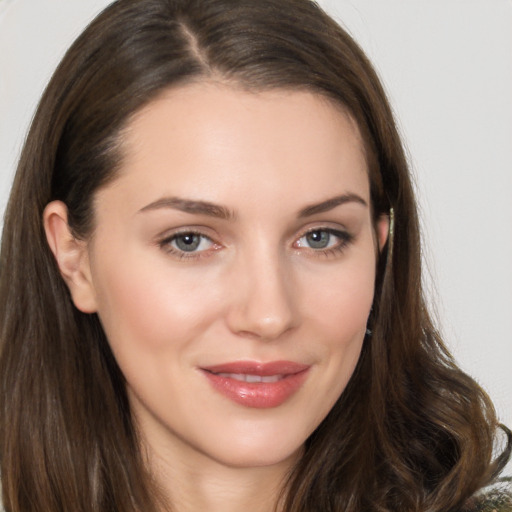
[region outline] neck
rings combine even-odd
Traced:
[[[201,453],[192,455],[188,452],[187,457],[181,457],[175,453],[170,453],[163,450],[148,450],[148,460],[154,479],[166,502],[162,512],[238,512],[280,512],[282,508],[283,487],[290,472],[300,456],[300,453],[274,465],[255,467],[232,467],[211,459]]]

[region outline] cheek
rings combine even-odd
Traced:
[[[331,331],[333,336],[339,339],[361,331],[366,324],[373,301],[375,277],[375,259],[367,257],[354,258],[345,265],[341,265],[322,275],[312,275],[303,284],[301,293],[305,298],[304,311],[315,320],[317,324]]]
[[[333,386],[329,388],[329,399],[333,403],[341,394],[352,374],[359,358],[366,330],[374,295],[375,259],[362,254],[360,258],[353,258],[345,265],[341,265],[320,279],[318,275],[304,283],[303,294],[307,299],[304,310],[308,318],[306,322],[308,338],[316,340],[316,345],[312,349],[318,350],[325,365],[323,369],[326,380],[330,380]]]
[[[121,348],[126,351],[129,346],[143,350],[160,351],[168,350],[170,346],[174,349],[189,342],[201,332],[205,324],[218,314],[216,310],[218,302],[213,287],[204,286],[206,277],[200,272],[173,272],[160,258],[153,260],[135,254],[125,254],[121,262],[104,262],[95,279],[98,284],[97,291],[98,313],[110,343],[115,353]]]

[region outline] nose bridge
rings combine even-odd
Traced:
[[[264,243],[242,251],[237,258],[235,277],[233,285],[233,299],[228,317],[231,329],[236,333],[270,340],[275,339],[296,325],[298,318],[293,289],[293,279],[291,270],[287,265],[285,257],[277,247],[269,243]]]

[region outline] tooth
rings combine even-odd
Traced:
[[[252,383],[273,383],[285,378],[281,375],[261,376],[257,375],[245,374],[225,373],[217,373],[218,376],[235,380],[243,382]]]
[[[281,380],[281,376],[279,375],[275,375],[273,376],[266,376],[262,377],[262,382],[267,383],[272,383]]]
[[[247,377],[243,374],[222,373],[221,373],[217,374],[222,377],[229,378],[239,381],[243,381],[247,380],[244,378]]]

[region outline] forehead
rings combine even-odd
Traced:
[[[169,90],[143,108],[131,120],[122,135],[123,160],[120,173],[120,181],[140,180],[148,196],[180,193],[190,197],[207,194],[207,200],[224,201],[227,194],[279,200],[282,191],[291,190],[296,197],[311,196],[315,200],[333,192],[345,192],[344,188],[354,188],[368,200],[368,173],[363,143],[356,123],[342,107],[320,95],[304,91],[276,90],[260,92],[250,92],[221,84],[209,83],[196,83]]]

